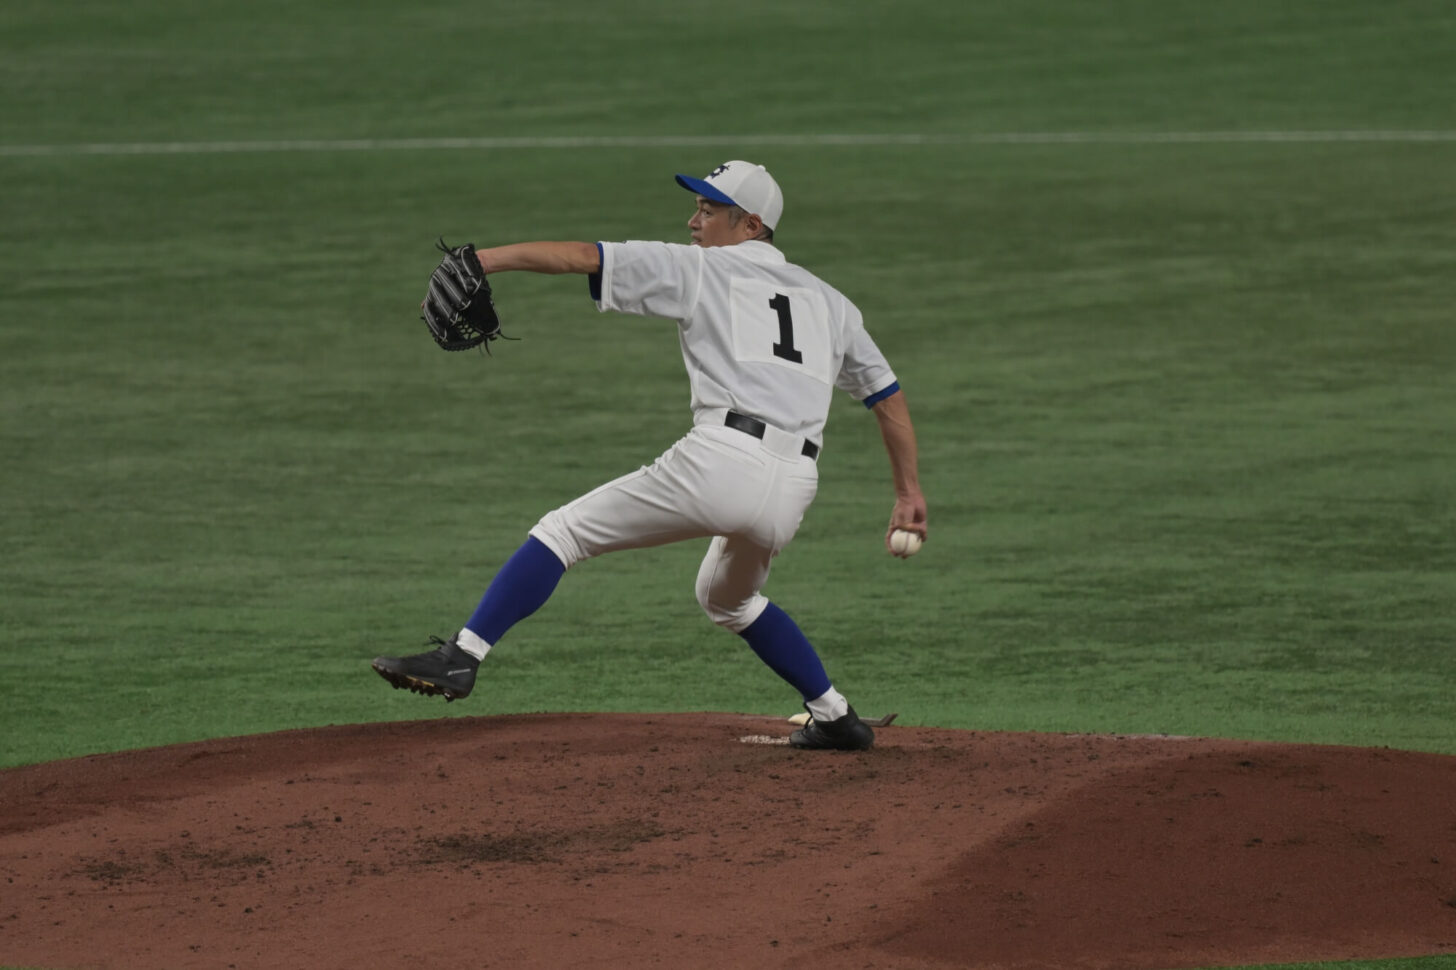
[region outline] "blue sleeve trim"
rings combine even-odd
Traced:
[[[597,241],[596,246],[599,263],[599,270],[595,273],[588,275],[588,281],[591,298],[596,302],[600,302],[601,298],[602,276],[602,270],[604,266],[604,254],[602,244]]]
[[[866,408],[873,408],[876,404],[901,390],[899,383],[896,381],[884,389],[866,398],[863,402]]]

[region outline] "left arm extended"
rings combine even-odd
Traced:
[[[547,274],[594,274],[601,270],[598,248],[594,243],[538,241],[512,244],[477,250],[477,257],[484,272],[488,274],[509,271],[524,271]]]

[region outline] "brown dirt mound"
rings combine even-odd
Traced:
[[[301,731],[70,760],[0,772],[0,965],[113,968],[581,968],[666,966],[700,968],[1157,968],[1432,954],[1456,948],[1456,758],[1392,751],[1165,738],[985,734],[894,726],[881,730],[879,747],[865,754],[811,753],[739,739],[788,733],[779,719],[715,715],[553,715],[450,719]]]

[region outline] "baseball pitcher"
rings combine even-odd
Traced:
[[[784,207],[781,189],[765,167],[734,159],[700,179],[678,174],[677,183],[695,195],[690,246],[661,242],[529,242],[477,250],[469,245],[448,249],[432,277],[421,312],[437,342],[449,351],[484,345],[501,334],[488,277],[508,271],[585,274],[598,309],[675,320],[691,388],[692,429],[649,466],[622,476],[545,515],[491,583],[473,615],[449,642],[433,637],[434,649],[408,657],[377,657],[371,666],[393,686],[453,700],[471,693],[479,664],[511,627],[544,604],[571,565],[605,553],[693,539],[711,539],[696,580],[697,600],[711,619],[742,637],[767,666],[800,692],[811,720],[789,737],[795,748],[861,750],[873,745],[874,733],[832,685],[814,648],[791,617],[762,594],[773,559],[790,542],[817,490],[817,465],[834,388],[863,402],[879,421],[896,495],[884,541],[888,552],[907,557],[927,538],[927,506],[918,481],[916,438],[903,393],[890,366],[866,330],[860,311],[839,291],[787,259],[772,241]]]

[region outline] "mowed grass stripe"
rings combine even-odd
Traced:
[[[926,145],[1008,145],[1309,143],[1413,143],[1456,142],[1456,130],[1379,130],[1289,131],[1207,131],[1107,132],[1084,131],[941,134],[798,134],[563,136],[529,137],[467,137],[372,139],[320,139],[53,144],[0,146],[0,157],[113,155],[117,156],[300,152],[330,152],[469,149],[478,150],[610,148],[809,147],[821,146],[886,147]]]

